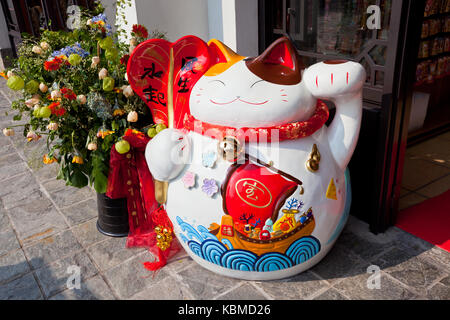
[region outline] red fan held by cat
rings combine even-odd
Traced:
[[[209,69],[210,61],[207,44],[199,38],[194,36],[186,36],[173,43],[162,39],[150,39],[140,44],[132,53],[128,62],[127,70],[128,80],[132,88],[150,108],[154,119],[155,123],[163,123],[173,128],[180,128],[183,124],[184,115],[189,112],[189,99],[191,90],[196,81]]]

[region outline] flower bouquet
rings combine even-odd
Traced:
[[[12,102],[11,109],[19,111],[14,120],[26,120],[25,124],[3,128],[4,135],[14,135],[14,127],[24,126],[23,134],[30,142],[45,138],[47,142],[47,152],[43,157],[43,162],[47,164],[55,162],[59,163],[58,179],[64,179],[68,185],[80,188],[90,184],[99,193],[105,193],[107,188],[110,157],[112,146],[119,153],[126,153],[130,148],[129,142],[123,138],[127,130],[137,131],[153,137],[156,133],[156,126],[152,124],[151,114],[145,104],[133,91],[129,85],[126,76],[126,67],[130,52],[141,42],[148,38],[148,31],[142,25],[134,25],[131,40],[127,43],[120,42],[118,38],[120,31],[114,33],[105,16],[100,3],[93,12],[82,11],[80,28],[70,31],[55,31],[43,30],[40,39],[24,36],[18,51],[18,58],[9,69],[1,73],[10,89],[21,92],[22,97]],[[161,33],[151,35],[162,38]]]

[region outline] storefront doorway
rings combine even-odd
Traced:
[[[359,62],[366,68],[367,76],[364,88],[363,105],[363,121],[359,140],[355,153],[349,166],[352,178],[353,198],[351,213],[369,223],[371,231],[375,233],[382,232],[395,223],[398,209],[404,160],[408,137],[408,126],[413,94],[413,84],[415,80],[415,67],[420,38],[421,27],[416,22],[421,20],[426,1],[359,0],[355,1],[335,0],[283,0],[269,1],[259,0],[260,52],[274,40],[282,35],[288,35],[294,42],[299,53],[303,57],[306,67],[316,62],[331,59],[346,59]],[[368,23],[369,18],[378,12],[378,26]]]
[[[40,29],[62,30],[66,28],[67,14],[67,10],[70,5],[78,5],[90,8],[94,7],[94,0],[0,0],[5,22],[7,26],[9,39],[13,56],[16,56],[17,51],[17,47],[21,40],[21,33],[27,33],[37,37],[40,33]]]

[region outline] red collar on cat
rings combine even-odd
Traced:
[[[203,122],[194,118],[191,114],[186,114],[184,121],[184,128],[191,131],[216,139],[221,140],[226,136],[231,136],[236,138],[241,141],[254,142],[293,140],[305,137],[311,135],[323,126],[328,119],[329,115],[328,109],[325,103],[320,100],[317,100],[316,110],[309,120],[290,123],[277,126],[257,128],[242,128],[238,129],[233,127],[221,126]]]

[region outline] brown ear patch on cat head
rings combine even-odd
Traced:
[[[214,76],[219,74],[223,72],[233,65],[237,62],[242,60],[246,57],[241,56],[236,53],[231,49],[217,39],[211,39],[208,43],[208,47],[211,60],[211,66],[208,70],[204,75],[207,76]]]
[[[250,71],[264,80],[273,83],[283,85],[291,85],[298,84],[301,80],[301,73],[304,68],[302,61],[296,50],[290,40],[286,37],[281,37],[274,42],[260,55],[258,57],[247,59],[246,64]]]

